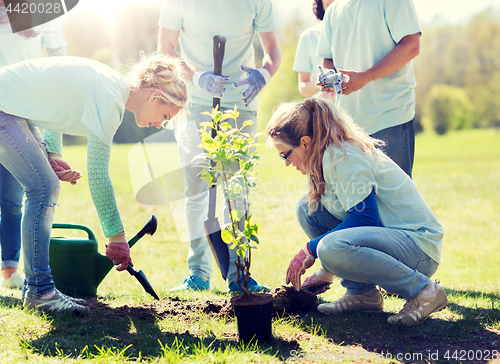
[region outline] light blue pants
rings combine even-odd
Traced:
[[[0,165],[0,235],[1,257],[1,269],[8,267],[17,269],[19,264],[21,245],[21,233],[22,205],[24,194],[22,186],[3,165]]]
[[[317,255],[324,269],[329,272],[341,278],[341,285],[347,289],[347,293],[360,294],[370,291],[378,285],[390,292],[398,294],[406,299],[415,297],[433,282],[428,278],[434,274],[438,267],[438,263],[425,254],[411,237],[404,230],[381,227],[357,227],[337,231],[325,236],[319,243],[317,249]],[[316,211],[308,216],[308,204],[305,196],[297,203],[297,217],[301,226],[311,240],[335,228],[341,222],[332,215],[320,204]]]
[[[202,169],[193,167],[193,158],[204,151],[200,146],[201,141],[199,131],[201,122],[210,122],[212,117],[200,113],[205,112],[211,113],[212,107],[196,105],[190,105],[187,114],[187,122],[179,124],[176,128],[175,135],[178,146],[181,167],[184,172],[184,181],[186,201],[185,206],[185,214],[189,241],[188,266],[192,274],[205,281],[210,279],[213,272],[212,259],[212,253],[205,234],[204,225],[208,215],[208,183],[197,176]],[[245,120],[252,120],[254,124],[245,128],[245,132],[252,133],[257,133],[257,113],[253,111],[239,111],[240,115],[236,121],[240,127]],[[230,250],[230,265],[227,280],[228,284],[235,282],[237,278],[236,264],[232,264],[237,258],[236,250]],[[230,223],[227,206],[224,206],[223,215],[223,223]],[[230,108],[221,107],[220,111],[230,110]],[[227,122],[233,124],[234,120],[228,118]],[[236,205],[242,205],[244,201],[238,201]]]
[[[33,127],[24,119],[0,112],[0,162],[19,182],[23,188],[26,196],[24,215],[22,222],[22,241],[24,264],[25,282],[27,286],[26,296],[35,299],[54,291],[55,286],[51,274],[49,264],[49,248],[54,210],[58,200],[60,184],[48,161],[45,149],[41,144],[41,135],[37,128]]]

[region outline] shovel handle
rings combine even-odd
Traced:
[[[222,66],[225,50],[225,46],[226,38],[218,35],[215,35],[213,39],[213,45],[214,67],[214,75],[221,75],[222,71]],[[220,105],[220,98],[213,98],[213,108]],[[214,137],[214,135],[211,136]]]
[[[221,75],[222,70],[222,66],[224,55],[226,38],[222,36],[217,35],[213,37],[213,45],[214,67],[214,75]],[[216,199],[216,189],[212,186],[208,186],[210,187],[209,194],[209,205],[208,218],[210,219],[215,217]],[[213,108],[220,108],[220,98],[213,98]],[[214,127],[211,132],[211,137],[215,138],[217,134],[217,131]],[[212,166],[214,166],[216,162],[211,161]]]

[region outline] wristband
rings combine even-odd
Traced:
[[[199,88],[199,80],[201,76],[204,72],[205,71],[196,71],[193,75],[191,81],[193,85]]]
[[[271,77],[270,73],[269,72],[266,68],[260,68],[259,71],[263,76],[266,82],[266,84],[270,81]]]

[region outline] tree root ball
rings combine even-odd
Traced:
[[[315,311],[319,303],[316,295],[308,291],[298,291],[292,286],[281,286],[270,292],[273,297],[274,315],[284,316],[285,315],[289,316],[304,315],[311,311]]]

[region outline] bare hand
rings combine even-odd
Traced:
[[[49,153],[49,162],[60,181],[70,182],[72,185],[76,185],[78,179],[82,177],[82,173],[80,171],[72,170],[68,163],[64,160],[57,154]]]
[[[345,75],[349,76],[349,81],[342,84],[342,95],[348,95],[353,92],[357,91],[362,88],[372,80],[369,77],[365,72],[349,71],[343,70],[339,70],[339,72]]]

